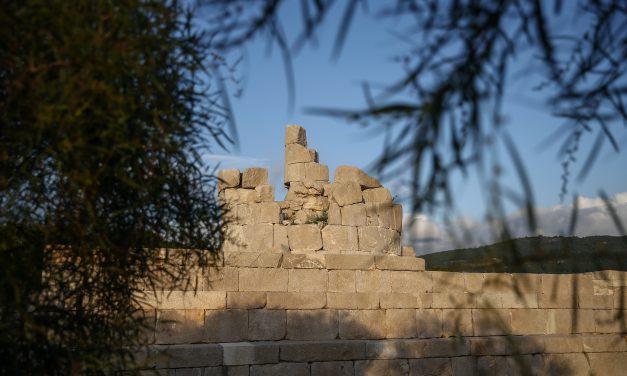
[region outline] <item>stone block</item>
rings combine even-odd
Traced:
[[[624,375],[627,368],[627,353],[597,353],[589,354],[588,356],[591,374],[597,375],[616,376]]]
[[[308,341],[315,340],[335,340],[338,334],[338,314],[336,310],[287,310],[287,339],[292,340],[304,340]],[[344,358],[318,358],[314,357],[309,360],[341,360]],[[282,348],[282,360],[291,360],[298,361],[295,357],[283,357],[283,346]],[[305,360],[308,358],[298,358]]]
[[[204,313],[203,309],[190,309],[180,310],[158,310],[157,315],[155,335],[155,344],[165,344],[190,343],[199,342],[203,339]]]
[[[223,352],[220,345],[212,344],[186,344],[182,345],[156,346],[150,346],[147,356],[146,365],[149,368],[171,368],[194,367],[205,367],[221,365],[223,361]]]
[[[286,312],[283,310],[274,310],[261,309],[257,310],[249,310],[248,333],[248,339],[254,341],[267,341],[284,339],[286,334]]]
[[[424,259],[413,257],[385,256],[375,256],[375,264],[377,269],[388,270],[400,270],[425,271],[425,263]]]
[[[221,191],[227,188],[237,188],[240,184],[240,171],[237,169],[225,169],[218,172],[218,190]]]
[[[329,207],[329,203],[328,198],[321,196],[308,196],[303,199],[303,209],[312,210],[316,212],[320,212],[327,211]],[[328,214],[327,217],[328,219]]]
[[[250,309],[261,308],[265,307],[266,303],[266,292],[242,292],[234,291],[227,293],[227,308],[232,309]]]
[[[237,343],[224,343],[220,344],[223,352],[223,364],[227,366],[277,363],[279,358],[279,345],[271,342],[258,343],[242,342]]]
[[[235,268],[247,267],[252,268],[275,268],[281,265],[283,255],[279,253],[255,252],[224,252],[224,259],[225,265]]]
[[[135,297],[140,303],[142,308],[166,310],[205,309],[223,309],[226,305],[226,292],[222,291],[144,291],[135,295]]]
[[[433,339],[426,339],[422,340],[423,344],[423,349],[422,349],[424,357],[446,357],[465,356],[471,354],[470,347],[470,342],[464,338],[435,338]]]
[[[355,375],[369,375],[392,376],[408,375],[410,369],[408,361],[405,359],[376,359],[372,360],[363,360],[355,361]]]
[[[422,308],[420,302],[415,294],[407,293],[387,293],[380,295],[380,304],[381,308],[387,309],[392,308]]]
[[[385,312],[385,324],[386,338],[415,338],[417,333],[416,320],[416,313],[414,309],[387,309]]]
[[[375,265],[374,256],[370,255],[355,255],[349,254],[345,255],[331,254],[325,254],[325,262],[328,270],[334,269],[351,270],[369,270],[374,269]]]
[[[402,293],[408,293],[431,292],[433,291],[433,281],[430,273],[410,271],[390,271],[390,280],[392,287],[392,291]]]
[[[583,351],[587,353],[604,352],[627,352],[627,337],[623,334],[610,334],[606,335],[602,334],[592,334],[590,335],[584,335],[580,337],[582,341]]]
[[[208,291],[238,291],[238,269],[230,267],[218,267],[216,268],[204,268],[202,273],[203,283],[203,290]]]
[[[327,308],[352,309],[375,309],[379,308],[379,299],[377,293],[343,293],[340,292],[336,293],[327,293]]]
[[[239,285],[240,291],[260,291],[264,292],[273,291],[287,291],[288,281],[288,271],[284,269],[262,268],[244,268],[239,270]]]
[[[284,167],[284,182],[287,185],[291,185],[292,182],[302,182],[307,180],[306,172],[305,163],[294,163],[292,164],[286,164]]]
[[[627,325],[627,317],[625,311],[611,310],[594,310],[593,314],[595,325],[595,333],[619,333],[624,332]]]
[[[275,202],[262,202],[264,203],[251,204],[250,209],[251,223],[256,224],[265,223],[269,223],[274,224],[280,222],[280,211],[279,204]],[[271,234],[273,232],[270,230]]]
[[[254,203],[256,200],[256,193],[253,189],[233,188],[225,188],[220,194],[220,198],[221,202],[228,206],[232,206],[237,204],[248,203]]]
[[[429,359],[413,359],[409,360],[411,371],[411,375],[428,375],[449,376],[453,375],[452,371],[451,360],[448,358],[431,358]]]
[[[330,270],[328,276],[328,292],[356,292],[356,272],[352,270]]]
[[[336,203],[330,203],[329,205],[328,218],[328,225],[340,225],[342,224],[341,211],[340,206]]]
[[[474,335],[477,336],[502,335],[510,334],[511,330],[511,317],[508,310],[498,309],[472,309]]]
[[[326,295],[322,292],[268,292],[267,297],[267,302],[266,309],[320,309],[326,306]]]
[[[430,272],[433,282],[433,292],[438,293],[445,292],[443,293],[454,292],[465,292],[465,281],[463,273],[453,272],[447,272],[434,271]]]
[[[329,172],[328,167],[329,166],[313,162],[304,164],[306,180],[324,182],[329,182]]]
[[[333,339],[328,341],[304,342],[287,342],[281,344],[281,361],[303,362],[316,361],[334,361],[349,360],[364,359],[365,355],[365,341],[346,341]]]
[[[363,203],[357,203],[355,204],[348,205],[341,207],[341,211],[342,225],[347,226],[366,226],[366,216],[365,207]]]
[[[341,183],[333,183],[331,188],[332,196],[333,201],[340,206],[344,206],[363,202],[362,192],[360,187],[358,183],[353,181],[348,181]]]
[[[289,271],[288,291],[305,292],[326,292],[328,285],[328,270],[312,269],[293,269]]]
[[[294,252],[299,253],[314,252],[322,248],[322,241],[320,229],[314,224],[305,224],[301,225],[296,225],[288,226],[288,238],[290,249]]]
[[[416,312],[416,322],[417,336],[420,338],[430,338],[439,337],[442,335],[442,331],[443,311],[440,309],[417,309]]]
[[[388,253],[393,254],[400,254],[400,234],[395,230],[374,226],[366,226],[358,228],[359,245],[360,251],[376,254]]]
[[[255,188],[261,185],[268,185],[268,170],[265,168],[248,168],[243,171],[242,177],[242,188]]]
[[[595,323],[595,319],[593,315],[594,310],[586,309],[573,310],[569,309],[550,309],[545,311],[547,312],[547,333],[552,334],[588,333],[592,333],[596,331]]]
[[[320,254],[283,254],[283,261],[281,267],[289,269],[325,269],[325,259],[324,255]]]
[[[260,185],[256,187],[255,188],[256,202],[274,202],[275,196],[275,190],[274,186],[270,185]]]
[[[312,155],[307,147],[295,143],[293,144],[287,144],[285,147],[285,164],[300,163],[314,162],[315,155]]]
[[[576,303],[576,292],[573,285],[573,276],[569,275],[543,274],[541,276],[539,302],[539,308],[569,308],[573,309],[577,308]]]
[[[362,192],[365,203],[392,203],[393,199],[388,189],[382,187],[376,188],[366,189]]]
[[[432,293],[432,302],[431,307],[436,308],[460,308],[475,307],[475,295],[461,291],[456,291],[452,290],[452,291],[448,293],[444,292],[438,293]]]
[[[205,322],[203,334],[203,340],[206,342],[235,342],[247,340],[248,335],[248,311],[240,309],[231,309],[227,310],[205,310]]]
[[[472,376],[477,375],[477,361],[475,357],[469,356],[464,356],[460,357],[455,357],[451,359],[452,372],[454,376]]]
[[[273,225],[269,223],[265,224],[252,224],[243,226],[243,235],[246,246],[246,250],[250,252],[272,252],[273,246]]]
[[[577,335],[548,335],[541,338],[544,342],[544,347],[545,353],[580,353],[583,351],[589,352],[589,350],[584,350],[582,337]]]
[[[547,334],[547,310],[539,309],[511,309],[511,326],[512,334],[519,335],[523,334],[528,335],[538,334],[536,335]]]
[[[385,311],[383,310],[365,309],[367,310],[360,309],[358,310],[343,310],[339,311],[339,335],[341,339],[376,339],[385,338],[385,327],[381,324],[385,322]]]
[[[322,236],[323,250],[330,252],[353,251],[358,251],[358,236],[356,227],[348,226],[331,225],[329,224],[323,228],[321,232]]]
[[[472,311],[469,309],[442,309],[442,329],[444,337],[463,337],[472,336],[473,332]]]
[[[399,232],[399,234],[402,230],[403,214],[402,210],[402,206],[399,204],[393,204],[392,207],[392,212],[391,217],[392,221],[390,227],[390,228]]]
[[[368,175],[363,171],[356,167],[350,166],[338,166],[335,171],[334,176],[334,183],[357,182],[361,187],[366,188],[376,188],[382,185],[374,178]]]
[[[356,292],[366,292],[370,293],[374,292],[387,293],[392,293],[391,287],[390,278],[389,272],[385,271],[377,270],[370,271],[356,271]]]
[[[542,374],[549,375],[553,375],[586,376],[590,375],[590,365],[585,354],[544,354],[544,368]],[[608,375],[605,373],[599,373],[603,375]]]
[[[289,253],[290,250],[289,247],[287,227],[279,224],[273,224],[273,246],[272,251],[278,253]]]
[[[250,367],[250,376],[271,376],[280,375],[303,376],[310,376],[310,368],[308,363],[279,363],[277,364],[273,364],[255,365]]]
[[[294,144],[298,144],[303,146],[307,146],[307,142],[306,131],[303,127],[296,125],[290,125],[286,127],[285,134],[285,145]]]
[[[353,363],[352,361],[331,361],[329,362],[313,362],[311,365],[311,376],[327,376],[331,375],[338,376],[354,376],[355,374]]]

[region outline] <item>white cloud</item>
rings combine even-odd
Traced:
[[[418,253],[427,253],[465,247],[472,247],[485,244],[489,244],[495,241],[495,226],[485,221],[478,221],[466,218],[457,219],[446,225],[433,220],[424,215],[416,215],[412,223],[410,216],[405,217],[403,240],[405,244],[412,244]],[[615,236],[621,235],[614,221],[608,212],[605,202],[599,198],[580,197],[575,233],[576,236],[608,235]],[[537,234],[548,236],[563,235],[568,234],[571,220],[572,210],[572,204],[563,204],[540,208],[536,208],[537,228]],[[528,230],[526,214],[519,210],[506,217],[514,237],[522,237],[531,235]],[[621,192],[610,198],[610,202],[623,226],[627,228],[627,192]]]

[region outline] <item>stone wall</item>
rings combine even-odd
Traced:
[[[273,202],[273,188],[267,184],[267,172],[261,169],[223,171],[220,194],[231,210],[229,227],[234,236],[216,265],[194,270],[192,278],[199,281],[199,291],[149,291],[142,297],[144,310],[153,320],[147,335],[154,345],[137,359],[142,368],[170,376],[196,375],[480,375],[493,374],[622,375],[627,367],[626,317],[627,272],[607,271],[570,275],[425,272],[424,261],[411,254],[411,248],[401,248],[394,236],[377,238],[378,247],[372,247],[361,232],[390,230],[400,234],[400,222],[381,220],[391,213],[400,213],[385,190],[373,178],[354,168],[338,168],[332,185],[326,175],[307,175],[308,171],[323,171],[316,152],[306,148],[305,133],[301,127],[288,127],[286,144],[299,146],[286,149],[287,165],[289,190],[285,201]],[[355,215],[346,207],[361,206],[366,215]],[[380,205],[376,215],[369,216],[368,204]],[[328,228],[352,232],[351,236],[337,235]],[[367,222],[346,222],[365,217]]]

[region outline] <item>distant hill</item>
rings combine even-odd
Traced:
[[[619,237],[611,236],[571,237],[550,237],[538,236],[515,239],[475,248],[458,249],[419,256],[425,259],[427,270],[478,272],[567,273],[603,270],[627,270],[627,236]]]

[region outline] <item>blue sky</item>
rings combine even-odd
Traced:
[[[308,46],[293,58],[296,83],[295,107],[293,113],[288,113],[288,95],[285,72],[279,52],[275,47],[268,55],[265,39],[259,38],[247,47],[239,72],[242,76],[242,96],[232,99],[240,140],[239,150],[227,153],[215,148],[215,154],[229,154],[225,157],[212,156],[208,159],[214,162],[220,160],[223,168],[261,166],[269,168],[271,181],[277,188],[276,200],[282,200],[285,192],[282,188],[283,134],[286,124],[298,124],[306,127],[309,144],[319,152],[320,162],[328,165],[331,175],[337,165],[354,165],[365,169],[382,150],[382,137],[371,128],[365,129],[338,119],[306,114],[303,109],[310,107],[361,108],[365,105],[361,85],[366,80],[372,84],[393,82],[403,74],[399,66],[391,60],[407,47],[389,32],[393,25],[360,13],[351,26],[342,54],[336,62],[331,61],[331,54],[340,14],[336,10],[317,33],[318,47]],[[539,146],[562,122],[550,116],[550,110],[542,102],[542,94],[531,89],[542,81],[530,68],[527,73],[525,64],[518,64],[513,68],[518,75],[510,80],[503,110],[507,117],[507,128],[523,159],[532,184],[536,205],[541,208],[559,205],[562,168],[556,155],[560,144],[554,144],[542,150]],[[627,190],[627,152],[617,154],[606,144],[593,169],[582,183],[572,179],[570,190],[593,199],[601,187],[611,196]],[[460,217],[482,220],[485,206],[480,188],[472,176],[469,180],[456,179],[455,192]],[[298,2],[288,2],[288,7],[283,10],[286,35],[294,37],[299,30],[300,16],[292,6]],[[578,172],[596,134],[587,134],[574,171]],[[505,181],[514,186],[518,186],[516,174],[506,162]],[[622,149],[627,148],[627,135],[620,123],[616,135]],[[393,192],[398,187],[387,185]]]

